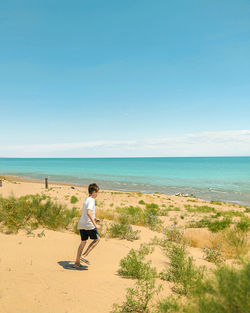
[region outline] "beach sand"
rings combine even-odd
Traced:
[[[35,236],[28,236],[25,230],[21,230],[16,234],[8,234],[0,233],[0,312],[7,313],[76,313],[80,312],[87,313],[106,313],[111,311],[113,303],[121,303],[125,298],[126,288],[134,286],[135,280],[123,278],[117,275],[120,260],[128,253],[131,248],[138,248],[142,242],[148,242],[155,236],[162,236],[157,232],[152,231],[145,227],[133,226],[133,229],[141,230],[140,239],[132,242],[124,240],[102,238],[99,244],[89,255],[90,265],[78,270],[72,268],[80,240],[80,236],[72,232],[64,230],[60,231],[55,231],[39,227],[34,232]],[[211,205],[205,201],[188,197],[172,196],[161,194],[143,194],[136,192],[128,192],[105,190],[101,190],[98,196],[96,209],[98,213],[98,204],[102,204],[103,209],[114,208],[123,205],[138,205],[139,200],[143,200],[148,203],[155,203],[162,205],[179,207],[181,211],[170,211],[167,217],[161,217],[166,227],[172,224],[175,219],[181,227],[203,215],[186,213],[184,204],[197,205]],[[29,194],[47,194],[51,196],[53,201],[66,204],[69,208],[78,207],[80,211],[83,201],[87,194],[87,187],[61,183],[49,182],[49,189],[45,191],[44,182],[40,181],[27,180],[19,177],[6,177],[0,190],[0,195],[7,197],[12,194],[17,197]],[[197,265],[205,265],[209,268],[214,267],[213,263],[205,261],[201,247],[207,239],[208,245],[210,233],[205,229],[187,229],[186,236],[197,242],[189,250],[189,254],[193,256]],[[152,260],[152,265],[159,271],[165,267],[168,261],[159,247],[155,247],[155,252],[146,258]],[[154,301],[171,293],[171,283],[161,281],[163,289]],[[221,210],[236,210],[243,211],[244,208],[227,203],[220,205],[213,205]],[[71,204],[70,199],[73,194],[80,200],[75,204]],[[45,235],[41,238],[36,235],[44,231]]]

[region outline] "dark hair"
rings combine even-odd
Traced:
[[[89,194],[91,194],[95,191],[98,192],[100,188],[99,187],[96,183],[93,183],[88,186],[88,190]]]

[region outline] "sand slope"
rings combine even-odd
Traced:
[[[123,240],[102,238],[99,244],[89,255],[90,265],[80,270],[72,269],[80,239],[80,235],[67,231],[56,231],[40,228],[34,231],[35,236],[27,236],[25,229],[14,235],[0,234],[0,312],[7,313],[56,313],[109,313],[114,303],[121,303],[125,298],[126,288],[133,286],[136,281],[122,278],[117,275],[120,260],[125,256],[131,248],[138,248],[142,242],[147,242],[156,235],[161,235],[144,227],[134,226],[132,228],[141,230],[141,239],[133,242]],[[27,181],[17,178],[15,180],[2,182],[4,186],[0,188],[0,195],[7,197],[12,193],[16,196],[39,193],[49,194],[53,201],[64,203],[69,207],[77,206],[81,210],[82,202],[88,193],[86,187],[52,183],[49,187],[53,189],[45,191],[43,182]],[[138,205],[138,201],[142,199],[146,202],[154,202],[162,205],[163,203],[177,205],[181,208],[180,212],[174,211],[164,218],[164,222],[167,227],[173,223],[173,218],[178,217],[179,225],[186,223],[190,216],[185,216],[184,220],[179,217],[186,212],[182,211],[184,203],[189,203],[186,198],[162,195],[152,195],[133,193],[105,191],[101,191],[97,199],[104,209],[114,207],[121,204],[126,205]],[[167,258],[162,253],[159,247],[156,247],[154,253],[147,257],[152,260],[152,264],[159,272],[167,263]],[[200,248],[190,247],[189,251],[198,265],[214,266],[213,264],[205,261]],[[161,282],[164,288],[159,297],[170,293],[171,284],[167,282]],[[76,195],[80,201],[76,204],[70,204],[70,195]],[[203,230],[195,230],[196,236],[201,237]],[[225,204],[219,208],[225,210],[232,208]],[[37,236],[43,229],[46,235],[40,238]],[[206,202],[196,199],[198,205]]]

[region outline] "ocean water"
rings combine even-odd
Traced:
[[[44,179],[46,176],[51,180],[72,183],[82,185],[86,185],[92,182],[96,182],[104,189],[109,189],[148,192],[150,193],[157,192],[168,194],[174,194],[179,192],[192,194],[206,200],[221,200],[241,203],[242,204],[250,205],[250,157],[164,157],[160,158],[155,158],[0,158],[0,174],[5,174],[21,176],[28,178]]]

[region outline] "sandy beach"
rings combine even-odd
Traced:
[[[41,312],[52,313],[74,313],[78,312],[89,313],[108,313],[112,308],[113,303],[120,303],[124,300],[127,288],[133,286],[136,281],[118,276],[119,261],[128,253],[131,248],[138,248],[141,243],[148,243],[155,235],[160,238],[162,234],[142,226],[133,226],[133,230],[141,230],[140,239],[132,242],[125,240],[106,238],[102,238],[97,248],[90,254],[89,258],[91,265],[83,267],[81,271],[72,268],[75,259],[77,248],[80,242],[80,236],[68,230],[55,231],[40,227],[33,231],[33,235],[28,235],[26,230],[22,229],[16,234],[10,234],[0,233],[0,271],[1,275],[0,286],[0,311],[6,313],[37,313]],[[192,221],[199,220],[204,214],[187,212],[184,205],[205,205],[212,206],[223,211],[235,211],[244,212],[246,208],[230,203],[212,204],[203,200],[190,197],[170,196],[163,194],[144,194],[136,192],[127,192],[107,190],[101,190],[97,198],[96,213],[98,218],[98,209],[110,210],[119,206],[138,206],[138,202],[142,200],[147,203],[155,203],[159,205],[178,207],[179,210],[168,211],[168,216],[161,216],[164,226],[168,227],[174,223],[183,228]],[[49,189],[46,190],[43,181],[28,180],[20,177],[5,176],[0,191],[0,195],[5,198],[11,195],[18,197],[29,194],[48,194],[54,202],[65,204],[69,208],[77,207],[81,211],[83,201],[87,194],[87,187],[61,183],[49,182]],[[214,264],[205,260],[202,251],[202,246],[209,246],[212,234],[206,228],[189,228],[184,231],[186,236],[194,243],[188,247],[189,254],[193,257],[197,265],[204,265],[208,268],[214,268]],[[165,267],[168,261],[159,247],[155,246],[155,252],[147,257],[159,271]],[[171,293],[171,282],[159,281],[163,286],[163,290],[156,296],[155,301]],[[78,202],[73,204],[70,201],[71,196],[77,196]],[[46,236],[37,236],[43,231]],[[228,263],[233,262],[229,258]]]

